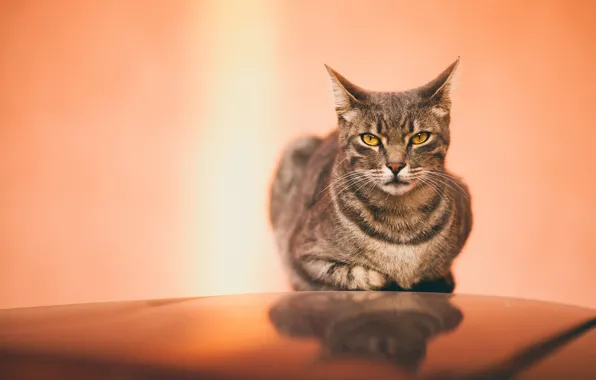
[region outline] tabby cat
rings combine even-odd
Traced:
[[[327,66],[332,85],[337,116],[337,129],[324,138],[312,136],[296,140],[284,151],[271,187],[270,216],[278,249],[289,272],[292,286],[295,290],[399,290],[453,292],[455,284],[451,271],[452,262],[462,249],[472,229],[471,201],[467,185],[445,169],[445,160],[450,142],[450,121],[452,77],[459,63],[459,58],[435,79],[423,86],[403,92],[373,92],[357,86]]]

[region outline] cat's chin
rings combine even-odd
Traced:
[[[412,190],[416,186],[417,182],[416,180],[412,180],[407,182],[393,182],[386,183],[380,186],[383,191],[391,195],[403,195]]]

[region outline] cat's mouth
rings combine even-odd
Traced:
[[[410,185],[411,183],[411,181],[404,180],[403,178],[395,177],[393,179],[385,183],[385,185],[393,185],[400,186]]]
[[[413,189],[416,185],[417,179],[410,179],[406,180],[402,178],[395,178],[385,183],[382,187],[382,189],[390,194],[397,195],[404,194],[408,192]]]

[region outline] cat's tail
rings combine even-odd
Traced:
[[[308,162],[313,153],[322,142],[321,138],[314,136],[309,136],[296,139],[284,150],[276,171],[270,190],[269,217],[270,222],[274,229],[276,228],[281,215],[287,207],[288,202],[296,187],[302,177]]]

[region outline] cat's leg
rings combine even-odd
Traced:
[[[359,265],[311,255],[304,255],[299,258],[299,265],[304,274],[316,283],[321,285],[322,289],[329,288],[337,290],[377,290],[382,288],[390,281],[385,275],[375,270]]]

